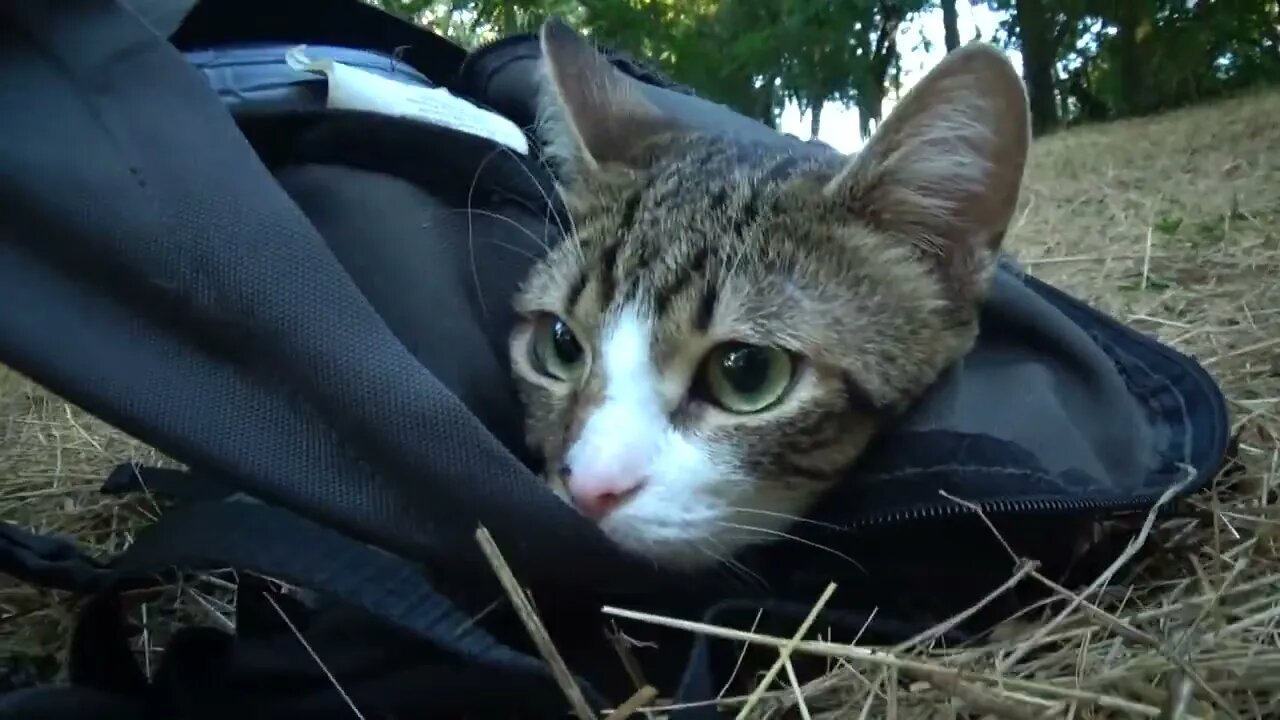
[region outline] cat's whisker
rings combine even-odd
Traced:
[[[833,548],[782,531],[721,521],[717,523],[721,526],[758,533],[791,540],[830,553],[847,561],[866,574],[866,568],[851,557]]]
[[[725,562],[723,558],[702,545],[694,544],[695,549],[696,549],[714,560],[716,570],[721,572],[729,577],[733,582],[740,582],[746,579],[737,572],[737,569]]]
[[[755,581],[763,589],[768,589],[768,584],[761,577],[739,562],[730,557],[723,556],[700,544],[695,544],[696,548],[715,560],[724,568],[740,580]]]
[[[576,238],[578,236],[575,217],[566,208],[565,219],[570,227],[566,230],[559,217],[555,219],[563,236]],[[541,126],[545,123],[546,118],[541,110],[535,120],[533,126],[525,128],[527,134],[534,136],[541,136]],[[555,170],[545,158],[540,155],[536,155],[537,161],[540,165],[555,182],[557,176]],[[555,207],[548,198],[548,208]]]
[[[551,248],[545,237],[546,220],[544,217],[544,237],[540,239],[535,234],[512,219],[499,214],[474,208],[474,194],[480,177],[486,165],[495,157],[504,152],[516,158],[520,166],[529,176],[547,204],[549,217],[556,214],[551,210],[554,206],[546,191],[510,148],[499,146],[484,157],[478,165],[469,184],[465,207],[467,213],[469,256],[473,277],[482,314],[487,315],[487,308],[481,286],[475,251],[474,213],[500,218],[517,227],[531,238],[534,242],[548,252]],[[557,214],[556,223],[563,235],[566,231]],[[576,237],[576,227],[573,227],[573,236]],[[569,223],[573,226],[573,221],[570,216]],[[530,256],[534,261],[538,258]]]
[[[547,212],[544,218],[544,240],[545,238],[545,230],[549,220],[553,219],[562,237],[576,236],[576,228],[572,216],[566,212],[564,219],[568,221],[570,227],[566,228],[559,215],[554,212],[555,204],[547,191],[529,169],[524,164],[521,158],[508,148],[504,146],[497,149],[515,157],[520,167],[538,190],[547,208]],[[554,170],[544,159],[534,154],[535,161],[547,172],[549,177],[554,179],[555,175]]]
[[[547,248],[542,239],[538,238],[534,233],[511,218],[492,211],[476,208],[454,208],[450,212],[460,212],[473,213],[505,222],[511,225],[544,248]],[[534,255],[513,245],[494,241],[493,244],[501,246],[535,260],[539,258]]]
[[[735,569],[743,576],[755,582],[759,588],[766,591],[770,589],[769,584],[758,574],[748,568],[740,562],[731,558],[725,558],[724,561],[727,566]]]
[[[798,523],[808,524],[833,530],[842,531],[848,529],[842,526],[786,513],[759,509],[730,506],[730,509],[736,512],[752,513],[788,519]]]
[[[484,299],[484,293],[481,286],[478,267],[476,263],[475,248],[474,217],[472,213],[474,206],[473,200],[476,187],[484,168],[492,158],[496,156],[496,151],[486,155],[477,166],[467,192],[465,207],[467,211],[467,230],[469,257],[475,287],[482,315],[487,316],[487,306]]]
[[[762,589],[769,590],[769,585],[767,581],[740,561],[733,557],[719,541],[713,537],[708,537],[708,541],[714,544],[727,554],[724,555],[724,561],[738,568],[741,572],[745,573],[758,581]]]
[[[577,235],[576,230],[574,235],[564,239],[562,242],[566,243],[570,243],[578,262],[582,263],[586,262],[586,253],[581,238]]]
[[[509,154],[514,154],[509,149],[501,148],[488,154],[481,162],[476,170],[469,188],[465,208],[460,209],[469,212],[483,213],[488,212],[475,207],[473,201],[475,189],[485,164],[491,159],[504,150]],[[545,250],[549,251],[551,247],[544,237],[540,238],[531,231],[510,218],[506,218],[497,213],[489,213],[494,216],[502,217],[517,227],[541,247]],[[546,197],[545,193],[539,185],[539,191]],[[522,169],[529,171],[521,165]]]

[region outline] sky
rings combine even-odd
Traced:
[[[901,54],[903,90],[907,89],[945,55],[944,32],[940,8],[915,15],[911,22],[903,24],[899,29],[898,47]],[[818,138],[844,153],[856,152],[863,144],[859,131],[858,113],[855,108],[828,103],[823,110]],[[976,6],[966,2],[958,2],[958,28],[962,44],[972,40],[979,31],[982,38],[988,40],[992,37],[1001,15],[983,6]],[[800,112],[793,103],[788,103],[782,113],[779,123],[780,130],[804,139],[810,138],[810,124],[808,114]],[[885,98],[882,109],[882,117],[887,116],[894,103],[893,98]],[[1010,51],[1010,58],[1021,73],[1021,59],[1016,51]],[[928,40],[929,50],[925,51],[920,41],[922,33]]]

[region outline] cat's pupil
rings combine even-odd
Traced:
[[[564,321],[558,319],[553,322],[551,330],[553,348],[560,361],[568,365],[576,364],[582,355],[582,348],[572,331]]]
[[[722,353],[721,373],[725,380],[739,393],[747,395],[760,391],[768,379],[771,367],[769,354],[762,348],[749,346],[741,346]]]

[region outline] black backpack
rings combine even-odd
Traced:
[[[83,598],[62,684],[14,688],[0,696],[0,718],[353,718],[353,704],[364,717],[564,717],[569,705],[479,548],[477,527],[489,530],[594,711],[615,707],[638,686],[606,629],[623,631],[644,681],[686,708],[669,715],[680,720],[721,717],[713,700],[739,660],[737,643],[601,614],[603,605],[790,637],[830,581],[839,586],[818,623],[837,640],[895,644],[969,606],[1009,579],[1015,561],[983,520],[989,519],[1014,551],[1066,586],[1093,579],[1130,536],[1085,543],[1100,519],[1145,513],[1172,488],[1181,496],[1207,486],[1227,457],[1228,417],[1219,388],[1195,362],[1004,262],[983,316],[980,343],[867,456],[789,541],[752,551],[739,558],[750,573],[667,574],[623,555],[537,481],[538,461],[521,445],[519,408],[505,364],[508,298],[526,269],[565,222],[551,179],[536,154],[448,123],[328,108],[324,78],[290,66],[285,55],[293,47],[418,88],[440,88],[527,131],[533,125],[538,45],[534,36],[513,36],[472,51],[354,0],[7,0],[0,13],[0,361],[184,464],[184,470],[123,466],[105,480],[103,493],[152,492],[171,505],[122,555],[100,563],[70,541],[0,524],[0,573]],[[127,592],[219,568],[233,568],[238,583],[235,631],[181,622],[148,676],[137,661]],[[619,69],[645,81],[650,100],[689,121],[782,144],[803,142],[704,99],[618,52],[607,53]],[[1019,584],[943,635],[939,642],[964,643],[1043,595]],[[777,657],[768,649],[748,654],[740,678]]]

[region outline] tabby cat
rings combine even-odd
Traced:
[[[619,72],[580,35],[554,18],[540,32],[545,78],[538,134],[558,178],[574,227],[532,270],[514,301],[520,320],[509,341],[513,370],[527,414],[527,441],[547,459],[547,482],[622,548],[663,565],[697,568],[753,543],[774,540],[845,474],[879,428],[899,414],[976,341],[977,316],[1004,233],[1017,203],[1030,137],[1026,90],[1003,53],[976,43],[951,52],[904,97],[856,157],[790,143],[772,145],[686,127],[645,99],[637,81]]]

